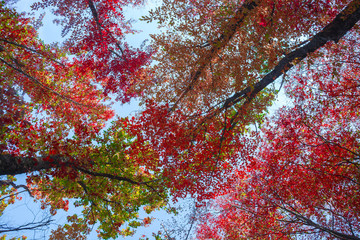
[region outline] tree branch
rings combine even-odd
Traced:
[[[14,188],[16,189],[20,188],[24,188],[29,194],[32,198],[33,196],[31,192],[27,186],[25,185],[21,185],[23,184],[19,185],[15,184],[13,181],[7,180],[0,180],[0,186],[5,185],[10,185]]]
[[[319,224],[304,216],[294,210],[291,210],[285,207],[279,206],[279,208],[291,214],[301,221],[306,225],[310,226],[322,231],[326,232],[331,235],[337,238],[344,240],[360,240],[360,238],[355,236],[356,235],[350,235],[339,232],[320,225],[321,224]]]
[[[253,86],[249,86],[241,91],[237,92],[232,96],[225,100],[223,106],[218,110],[220,111],[228,108],[239,102],[243,99],[247,97],[247,100],[244,105],[250,102],[256,95],[279,77],[287,72],[310,54],[316,51],[330,41],[334,41],[336,43],[350,30],[351,30],[360,19],[360,0],[354,0],[340,13],[336,17],[333,21],[328,24],[323,30],[310,39],[308,43],[302,47],[299,48],[288,54],[278,63],[276,67],[261,80]]]
[[[34,222],[22,225],[18,227],[12,227],[5,225],[0,225],[0,233],[20,231],[27,230],[35,230],[38,228],[44,227],[50,225],[50,223],[54,220],[48,219],[44,219],[38,222]]]
[[[103,26],[101,25],[97,11],[93,1],[92,0],[88,0],[88,4],[91,11],[94,19],[98,27],[99,34],[102,39],[103,37],[101,29],[103,29]],[[125,61],[127,61],[126,60],[123,49],[122,48],[118,42],[115,38],[109,31],[108,29],[105,29],[116,42],[116,46],[118,47],[122,54],[122,56],[119,55],[119,54],[112,50],[110,50],[110,52],[121,58]]]
[[[147,184],[160,180],[159,179],[143,182],[138,182],[126,177],[123,177],[110,174],[106,173],[94,172],[87,169],[76,166],[73,166],[73,168],[80,171],[81,172],[94,176],[103,177],[111,179],[120,181],[124,181],[135,185],[147,185],[145,186],[152,188],[150,189],[156,190]]]

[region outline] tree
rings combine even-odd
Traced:
[[[237,173],[238,183],[225,195],[217,199],[213,206],[213,211],[204,217],[203,223],[198,230],[198,239],[206,239],[210,236],[216,239],[294,239],[294,237],[301,239],[360,239],[359,210],[359,155],[358,150],[359,142],[359,107],[358,103],[359,83],[358,71],[359,61],[357,54],[359,47],[359,32],[353,31],[341,39],[340,44],[328,44],[318,52],[319,56],[316,60],[308,59],[298,68],[299,74],[288,79],[286,93],[292,100],[292,105],[279,109],[273,118],[268,120],[257,137],[257,149],[253,155]]]
[[[214,207],[223,211],[216,215],[209,214],[200,230],[199,237],[208,238],[279,238],[290,238],[294,235],[311,234],[327,238],[358,239],[358,190],[357,173],[358,161],[357,140],[358,124],[354,117],[357,111],[357,61],[353,54],[358,48],[358,25],[360,10],[358,1],[257,1],[167,1],[143,20],[150,21],[156,20],[161,24],[169,26],[168,31],[154,37],[154,46],[158,50],[154,58],[159,63],[150,69],[147,78],[136,86],[150,102],[139,121],[134,125],[140,125],[137,141],[150,142],[160,157],[162,169],[171,178],[176,179],[171,196],[181,197],[190,192],[200,203],[212,197],[221,202]],[[280,114],[275,122],[264,117],[278,90],[270,84],[282,77],[297,95],[297,106]],[[298,93],[298,89],[307,85],[328,94],[328,99],[313,99],[314,93],[308,92]],[[271,122],[260,136],[253,128],[263,125],[265,120]],[[291,80],[296,74],[295,69],[302,80],[297,83]],[[303,121],[288,129],[296,117]],[[299,142],[304,133],[308,133],[305,144]],[[281,168],[289,169],[284,175],[278,176]],[[305,154],[303,163],[298,164],[301,154]],[[349,102],[354,102],[353,109],[348,109]],[[303,103],[310,94],[309,105]],[[336,169],[331,175],[326,168]],[[306,67],[294,68],[303,62]],[[328,62],[326,68],[317,66]],[[322,82],[329,78],[328,86]],[[286,129],[284,134],[276,129]],[[271,175],[276,181],[268,181]],[[313,161],[316,166],[306,165]],[[333,112],[328,116],[323,114],[328,112]],[[350,119],[346,124],[343,119]],[[318,104],[316,108],[311,104]]]
[[[28,188],[54,212],[58,209],[66,209],[68,199],[77,199],[76,204],[84,207],[83,216],[70,216],[68,225],[55,231],[52,238],[83,238],[95,222],[100,222],[100,237],[107,238],[130,234],[132,228],[148,224],[150,219],[137,220],[137,214],[140,207],[145,205],[147,212],[166,205],[169,194],[175,201],[190,194],[197,200],[197,208],[211,199],[217,199],[225,214],[217,216],[208,215],[209,223],[217,227],[210,233],[238,237],[279,236],[283,239],[292,234],[320,232],[321,236],[348,237],[357,238],[356,212],[358,204],[354,198],[351,216],[346,215],[350,205],[343,204],[333,213],[324,199],[325,192],[335,197],[339,187],[346,190],[345,196],[356,196],[357,190],[347,178],[355,181],[357,124],[352,122],[342,135],[333,139],[321,134],[327,131],[342,134],[338,129],[323,129],[322,121],[329,121],[338,126],[356,110],[356,103],[348,113],[342,94],[357,88],[356,81],[346,80],[349,73],[356,77],[356,65],[346,64],[340,69],[334,64],[344,55],[345,60],[353,61],[351,49],[357,50],[358,22],[360,18],[360,1],[333,0],[305,1],[270,0],[220,1],[199,1],[167,0],[142,20],[168,25],[168,32],[154,36],[153,50],[144,51],[130,49],[123,41],[124,33],[130,29],[121,15],[121,6],[139,1],[62,1],[37,2],[33,8],[52,7],[69,37],[62,47],[48,46],[37,40],[35,28],[29,25],[30,20],[2,4],[4,38],[1,42],[1,70],[5,77],[2,83],[2,99],[8,99],[1,116],[6,121],[2,127],[0,168],[3,174],[29,173]],[[315,145],[305,151],[323,167],[329,166],[325,150],[330,148],[336,159],[350,161],[349,168],[332,175],[317,166],[292,166],[284,177],[275,175],[276,182],[270,187],[264,179],[278,166],[288,166],[286,160],[307,145]],[[105,103],[113,93],[117,95],[117,101],[124,102],[137,95],[145,107],[139,115],[130,119],[115,119],[107,131],[102,130],[106,121],[110,120],[112,113]],[[298,108],[282,110],[272,124],[265,116],[278,92],[273,83],[282,76],[294,93]],[[289,189],[292,182],[299,184],[298,191],[318,179],[319,170],[326,176],[314,193],[301,198]],[[301,90],[305,83],[328,93],[328,99],[319,99]],[[311,115],[316,110],[336,113],[337,106],[343,118]],[[321,59],[335,59],[328,69],[315,68]],[[306,61],[309,67],[298,68],[300,82],[292,82],[295,67]],[[293,132],[285,123],[293,116],[299,117]],[[199,236],[208,237],[209,229],[204,223]],[[328,216],[334,216],[336,228],[326,222]],[[236,225],[241,219],[249,220],[243,229]],[[281,151],[289,149],[293,151],[281,160]],[[294,138],[277,145],[272,145],[275,140],[280,143],[290,135]],[[127,222],[129,228],[120,233],[119,227]],[[290,174],[297,171],[304,178],[299,179]],[[296,137],[310,141],[302,146]],[[279,151],[271,155],[268,150],[273,146]],[[24,92],[30,100],[20,98],[19,92]],[[306,122],[308,113],[317,121]],[[151,67],[148,63],[151,56],[156,62]],[[253,129],[263,126],[261,135]],[[237,209],[250,210],[247,216]],[[324,216],[320,216],[313,208],[320,209]],[[345,136],[348,142],[336,142]],[[294,210],[294,202],[303,204]],[[322,83],[321,78],[329,79],[328,84]],[[340,162],[330,162],[335,169]],[[286,195],[275,195],[284,189]],[[339,83],[331,79],[339,75]],[[276,220],[282,215],[285,223]],[[308,105],[302,103],[308,95]],[[320,149],[323,153],[315,158]],[[228,212],[228,201],[232,206]],[[317,102],[317,108],[310,107]]]
[[[132,134],[137,136],[133,146],[143,153],[140,146],[149,141],[159,157],[164,174],[175,180],[172,184],[172,196],[182,197],[190,193],[200,201],[219,195],[235,184],[232,174],[255,150],[255,144],[252,140],[252,126],[261,124],[278,91],[273,84],[279,77],[288,75],[305,58],[314,60],[321,55],[321,49],[328,44],[340,44],[344,35],[354,28],[359,19],[359,2],[329,1],[249,1],[236,2],[230,1],[168,1],[142,19],[149,21],[157,21],[161,24],[169,26],[167,32],[154,36],[154,47],[157,51],[153,58],[159,63],[150,68],[146,77],[137,85],[135,91],[142,92],[147,107],[140,117],[131,124],[134,128]],[[146,164],[147,159],[138,159]]]
[[[166,204],[167,196],[163,186],[160,173],[144,172],[142,165],[133,162],[126,152],[134,137],[125,133],[126,121],[122,119],[115,120],[109,131],[101,132],[107,121],[113,117],[113,110],[105,103],[110,99],[107,95],[116,93],[118,101],[126,102],[135,95],[127,90],[135,81],[137,76],[147,62],[151,53],[132,49],[123,42],[124,34],[131,29],[123,18],[121,12],[121,7],[131,3],[137,5],[139,1],[132,2],[112,1],[95,2],[91,1],[44,1],[33,5],[34,10],[43,7],[53,7],[55,14],[64,17],[59,21],[64,27],[64,33],[70,31],[71,35],[63,46],[47,45],[38,39],[35,22],[23,14],[19,14],[5,2],[0,3],[1,31],[0,45],[1,91],[1,140],[0,171],[2,176],[8,176],[1,188],[1,195],[10,197],[8,201],[1,201],[1,211],[5,209],[8,204],[12,204],[17,193],[14,175],[28,173],[26,189],[36,198],[41,200],[42,208],[49,206],[52,214],[61,209],[67,211],[70,199],[75,199],[75,205],[83,207],[82,216],[73,215],[68,217],[69,223],[54,231],[50,239],[63,239],[67,237],[81,239],[85,237],[95,223],[99,223],[99,236],[106,239],[112,237],[131,234],[136,227],[150,223],[151,218],[139,219],[138,214],[140,207],[144,207],[148,213]]]

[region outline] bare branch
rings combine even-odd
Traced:
[[[6,225],[0,225],[0,233],[13,232],[21,231],[26,230],[35,230],[42,227],[49,226],[52,221],[54,221],[49,218],[45,219],[44,219],[37,222],[28,223],[20,226],[18,227],[13,227]]]

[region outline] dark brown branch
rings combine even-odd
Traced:
[[[157,194],[161,197],[162,197],[160,193],[150,185],[148,184],[161,180],[159,179],[152,180],[150,181],[142,182],[138,182],[126,177],[123,177],[110,174],[106,173],[94,172],[87,169],[76,166],[71,166],[75,169],[80,171],[81,172],[88,174],[92,176],[102,177],[119,181],[122,181],[130,183],[136,185],[143,185],[147,187]]]
[[[4,224],[0,225],[0,233],[11,232],[15,232],[27,230],[34,230],[47,226],[49,226],[52,221],[54,221],[49,218],[48,219],[44,219],[38,222],[34,222],[22,225],[18,227],[12,227],[5,225]]]
[[[6,185],[10,185],[14,188],[16,189],[20,188],[24,188],[29,194],[32,198],[33,196],[31,192],[27,186],[25,185],[21,185],[23,184],[19,185],[15,184],[13,181],[7,180],[0,180],[0,186]]]
[[[279,77],[287,72],[294,66],[309,55],[323,46],[328,42],[333,41],[337,43],[347,32],[351,30],[360,19],[360,0],[354,0],[340,13],[336,17],[333,21],[328,24],[323,30],[310,39],[307,44],[286,55],[277,65],[277,66],[260,81],[253,86],[248,87],[239,92],[237,92],[226,100],[220,110],[226,109],[241,101],[242,99],[247,98],[249,103],[256,95]]]
[[[77,181],[77,182],[83,189],[85,193],[85,194],[89,194],[88,193],[87,187],[83,181]]]
[[[88,0],[88,4],[91,11],[94,19],[98,27],[99,34],[102,39],[103,37],[102,32],[103,26],[101,25],[97,11],[93,1],[92,0]],[[122,48],[118,42],[116,42],[116,46],[118,47],[122,54],[122,56],[119,55],[119,54],[112,50],[110,50],[110,52],[121,58],[125,61],[127,61],[126,60],[123,49]],[[105,31],[109,32],[111,36],[111,37],[115,39],[112,35],[108,30],[109,29],[105,29]]]
[[[138,182],[126,177],[122,177],[106,173],[104,173],[94,172],[84,168],[74,166],[74,169],[76,169],[84,173],[94,176],[103,177],[115,180],[128,182],[129,183],[137,185],[144,185],[151,182],[153,181],[145,182]]]
[[[10,194],[0,198],[0,202],[1,201],[7,198],[11,198],[12,196],[16,196],[22,193],[26,192],[26,190],[24,190],[22,191]]]
[[[285,207],[279,206],[281,209],[289,213],[295,217],[306,225],[310,226],[327,233],[339,239],[346,240],[360,240],[360,238],[353,235],[350,235],[339,232],[328,228],[321,225],[302,215],[294,210],[291,210]]]
[[[126,177],[117,176],[112,174],[95,172],[81,167],[75,166],[74,164],[70,163],[68,158],[63,156],[57,155],[42,157],[22,157],[14,156],[9,154],[0,155],[0,175],[14,175],[26,173],[43,170],[48,170],[52,168],[56,168],[62,166],[67,166],[92,176],[102,177],[106,178],[120,181],[124,181],[136,185],[143,185],[155,192],[161,197],[160,193],[149,184],[161,180],[157,179],[143,182],[138,182]],[[85,192],[86,187],[79,182],[78,182],[83,188]]]
[[[102,35],[101,30],[101,26],[98,15],[96,8],[92,0],[88,0],[88,4],[91,11],[94,19],[97,25],[98,25],[98,30],[101,37]]]
[[[0,175],[14,175],[26,173],[35,171],[46,170],[50,169],[65,163],[69,160],[65,157],[56,155],[44,157],[21,157],[15,156],[8,154],[0,155]]]

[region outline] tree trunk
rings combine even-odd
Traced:
[[[39,157],[18,157],[13,155],[7,154],[3,154],[5,155],[0,155],[0,175],[14,175],[32,172],[35,171],[44,170],[56,167],[61,163],[68,161],[65,157],[59,156],[53,155],[55,156]]]

